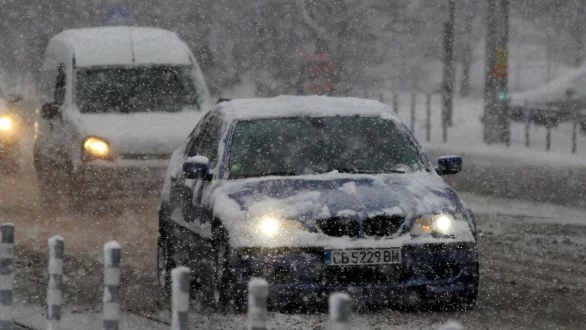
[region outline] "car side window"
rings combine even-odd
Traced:
[[[213,117],[202,141],[201,146],[197,154],[208,157],[209,161],[209,165],[210,169],[214,168],[217,162],[219,145],[221,137],[223,122],[222,118],[218,116]]]
[[[205,117],[200,121],[199,130],[197,127],[192,134],[191,139],[188,145],[187,150],[187,157],[192,157],[198,155],[198,152],[201,145],[202,140],[204,139],[205,135],[209,128],[213,119],[213,116],[209,115]]]

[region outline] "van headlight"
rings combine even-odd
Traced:
[[[420,236],[428,234],[443,236],[454,236],[456,227],[462,222],[467,222],[461,214],[453,214],[441,213],[443,214],[425,215],[420,217],[415,220],[411,229],[411,235],[416,236]]]
[[[256,234],[269,238],[292,234],[298,232],[308,232],[307,228],[301,223],[297,221],[293,220],[280,219],[280,218],[272,216],[267,216],[256,219],[255,230]]]
[[[103,139],[94,137],[89,137],[84,141],[83,146],[84,154],[86,155],[85,159],[106,159],[111,158],[110,151],[110,147],[108,142]]]

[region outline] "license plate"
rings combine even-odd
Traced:
[[[325,250],[325,265],[331,266],[354,265],[374,265],[397,264],[401,263],[401,248],[382,248],[380,249],[358,249],[336,250]]]

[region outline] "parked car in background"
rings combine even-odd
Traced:
[[[555,126],[560,123],[577,120],[581,127],[582,132],[586,135],[586,66],[568,74],[558,77],[546,84],[535,89],[516,93],[511,95],[509,102],[511,115],[512,119],[520,122],[529,121],[539,125],[548,126]]]
[[[34,147],[34,160],[42,199],[49,201],[60,195],[83,207],[85,199],[98,197],[122,188],[127,189],[129,184],[162,178],[170,153],[179,146],[190,130],[210,106],[211,100],[202,72],[187,45],[172,32],[153,28],[131,27],[102,27],[68,30],[58,34],[49,41],[42,69],[41,91],[42,106],[40,110]]]
[[[433,166],[409,130],[393,115],[388,107],[376,101],[348,98],[282,96],[277,98],[236,100],[219,104],[202,119],[179,149],[174,152],[167,171],[159,214],[158,265],[159,282],[166,295],[170,289],[170,270],[183,264],[192,270],[193,290],[210,304],[245,306],[246,283],[253,277],[265,278],[270,284],[272,304],[309,301],[326,297],[329,292],[352,290],[354,298],[381,304],[436,305],[467,309],[475,304],[479,281],[475,217],[440,176],[459,173],[463,158],[454,156],[440,158],[437,167]]]

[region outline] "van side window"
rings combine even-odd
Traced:
[[[60,64],[58,69],[55,88],[55,93],[54,97],[55,103],[59,105],[63,105],[65,101],[66,89],[66,81],[65,66],[62,64]]]

